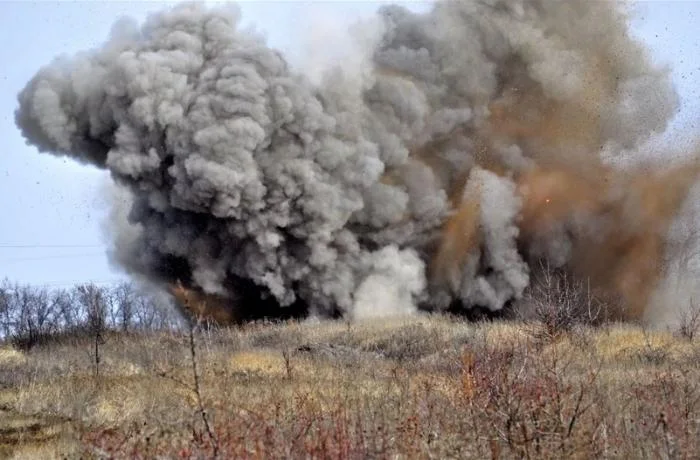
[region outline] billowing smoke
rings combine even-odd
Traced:
[[[366,317],[425,309],[503,309],[520,299],[541,261],[591,280],[596,290],[620,301],[619,317],[641,318],[665,272],[667,233],[698,173],[694,164],[665,170],[623,168],[614,160],[623,152],[633,152],[655,133],[662,132],[679,105],[667,69],[654,67],[645,49],[628,34],[626,13],[620,4],[600,1],[484,0],[439,3],[422,15],[393,5],[379,10],[379,32],[357,37],[361,52],[351,68],[337,67],[318,79],[291,69],[283,56],[254,35],[240,30],[237,8],[185,4],[151,16],[142,27],[125,20],[117,23],[103,47],[56,61],[39,71],[20,94],[16,122],[29,142],[41,150],[107,169],[116,183],[128,192],[115,209],[129,207],[127,224],[114,212],[114,257],[125,268],[172,289],[178,299],[199,304],[198,311],[224,322],[265,315],[285,316],[303,312],[328,316]]]

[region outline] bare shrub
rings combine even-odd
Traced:
[[[646,328],[642,329],[644,340],[643,346],[635,351],[634,356],[643,364],[647,364],[655,366],[659,366],[668,362],[670,357],[669,345],[655,342],[652,338],[654,334]]]
[[[534,335],[542,339],[554,339],[565,333],[571,332],[576,326],[585,325],[597,325],[607,320],[607,311],[605,302],[594,295],[590,286],[590,282],[576,279],[564,270],[555,270],[547,265],[541,265],[539,270],[534,274],[531,284],[517,310],[519,318],[527,321],[536,320],[541,326],[533,331]]]
[[[340,345],[333,344],[340,329],[337,323],[291,323],[274,325],[276,336],[285,338],[273,347],[253,345],[252,337],[262,332],[262,325],[246,325],[234,330],[240,341],[229,339],[229,331],[192,329],[173,333],[137,334],[112,333],[102,350],[105,384],[97,397],[89,389],[91,363],[84,354],[85,342],[62,344],[60,350],[35,349],[3,381],[6,404],[28,413],[52,413],[68,415],[84,427],[79,431],[86,458],[251,458],[633,458],[694,458],[700,447],[700,393],[698,360],[688,358],[681,367],[672,355],[650,366],[654,358],[620,361],[610,347],[618,347],[633,355],[666,347],[666,342],[687,351],[696,348],[663,332],[649,330],[645,341],[636,327],[628,325],[637,339],[608,344],[603,330],[584,328],[592,345],[584,350],[569,334],[541,349],[531,347],[532,340],[507,340],[508,333],[521,332],[522,324],[508,324],[516,331],[504,330],[502,324],[486,323],[469,327],[481,332],[448,353],[430,354],[432,347],[443,350],[459,335],[464,336],[466,326],[431,317],[364,326],[354,325]],[[297,333],[308,340],[309,345],[292,348]],[[342,365],[345,355],[353,355],[352,366]],[[408,355],[399,354],[400,343],[407,344]],[[142,363],[135,372],[125,363]],[[167,375],[153,375],[160,368],[167,369]],[[237,343],[235,351],[225,349],[228,343]],[[428,353],[425,360],[410,358]]]
[[[677,331],[681,336],[692,342],[700,331],[700,304],[696,303],[691,299],[688,306],[681,310],[679,314],[679,322]]]

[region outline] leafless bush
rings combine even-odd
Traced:
[[[531,285],[526,292],[518,313],[521,319],[538,321],[542,327],[537,329],[536,334],[542,338],[555,338],[564,333],[570,332],[578,325],[596,325],[606,320],[606,304],[592,293],[590,282],[573,278],[570,274],[562,270],[555,270],[547,265],[542,265],[538,271],[534,274]]]
[[[253,337],[263,331],[263,325],[245,325],[230,331],[201,330],[198,325],[174,333],[130,334],[112,332],[101,350],[103,357],[101,377],[105,382],[97,399],[86,385],[92,365],[84,354],[85,342],[61,344],[60,354],[48,349],[35,349],[1,381],[6,403],[26,411],[66,414],[83,424],[79,434],[88,458],[251,458],[620,458],[694,458],[700,447],[700,394],[697,346],[658,330],[641,331],[633,326],[610,325],[611,332],[588,328],[591,345],[584,350],[569,335],[540,349],[531,347],[531,337],[520,340],[523,324],[456,324],[444,318],[430,317],[342,330],[337,323],[291,323],[271,326],[282,339],[272,347],[254,344]],[[620,356],[635,356],[666,349],[669,357],[649,366],[655,358],[620,360]],[[465,334],[465,329],[474,331],[472,339],[444,352],[453,337]],[[297,333],[310,344],[295,350]],[[401,358],[399,343],[407,344],[411,352]],[[343,365],[344,355],[353,355],[352,366]],[[432,355],[433,344],[442,351]],[[291,352],[287,363],[282,352]]]
[[[218,458],[218,453],[219,447],[217,437],[212,429],[202,396],[201,381],[200,375],[198,367],[197,348],[195,338],[199,323],[195,323],[194,319],[189,321],[189,339],[190,363],[192,367],[193,383],[193,390],[197,401],[198,411],[206,430],[208,436],[212,444],[213,449],[212,458]]]
[[[693,341],[694,339],[700,331],[700,304],[695,303],[691,298],[688,306],[679,312],[679,323],[677,331],[680,335],[690,341]]]
[[[634,355],[642,364],[649,364],[655,366],[659,366],[667,363],[670,357],[669,346],[668,344],[655,343],[652,339],[654,333],[644,327],[642,331],[644,339],[643,347],[637,349]]]
[[[489,448],[491,454],[508,450],[514,458],[549,458],[556,452],[555,457],[568,458],[572,455],[584,453],[578,451],[584,444],[591,444],[592,433],[584,427],[592,421],[591,411],[596,406],[595,389],[600,369],[592,367],[574,382],[566,378],[570,371],[572,362],[555,355],[545,357],[513,347],[483,350],[481,355],[465,354],[463,361],[461,402],[470,416],[486,422],[492,436]]]

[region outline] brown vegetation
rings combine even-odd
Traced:
[[[605,325],[595,329],[578,324],[556,335],[531,333],[540,323],[493,322],[469,323],[439,316],[419,318],[351,324],[341,322],[256,324],[234,329],[193,329],[180,333],[108,334],[103,338],[99,382],[95,382],[90,340],[39,346],[23,352],[5,346],[0,353],[0,402],[4,416],[0,433],[2,455],[49,457],[48,453],[101,458],[176,458],[331,458],[604,458],[692,458],[700,449],[700,345],[671,332],[652,332],[628,325]]]

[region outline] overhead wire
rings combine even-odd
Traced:
[[[0,264],[8,264],[22,262],[43,261],[57,259],[74,259],[94,257],[106,257],[106,250],[96,252],[65,254],[57,254],[31,255],[27,257],[14,257],[14,251],[4,252],[0,251]],[[91,244],[4,244],[0,243],[0,249],[6,249],[10,250],[21,249],[79,249],[102,248],[106,249],[106,245]],[[74,286],[84,284],[111,284],[115,285],[127,281],[124,279],[112,279],[110,280],[80,280],[59,282],[37,283],[16,283],[23,286],[51,288]]]
[[[79,258],[90,257],[105,256],[104,251],[99,253],[79,254],[68,254],[50,255],[31,257],[18,257],[3,259],[5,258],[0,258],[0,262],[14,262],[35,261],[39,261],[55,259],[62,259]]]
[[[0,249],[24,249],[47,248],[96,248],[105,247],[105,245],[100,245],[94,244],[90,245],[82,244],[0,244]]]

